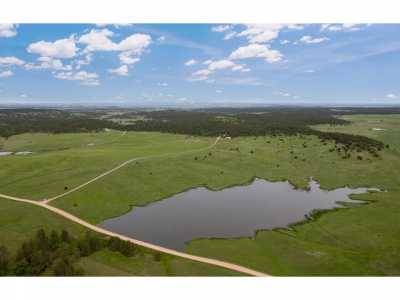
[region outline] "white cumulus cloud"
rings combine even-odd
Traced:
[[[136,57],[132,57],[130,52],[124,52],[120,54],[119,53],[119,58],[121,62],[121,63],[125,64],[130,65],[134,64],[140,61],[140,58]]]
[[[214,26],[210,29],[214,32],[224,32],[230,30],[232,27],[232,25],[217,25],[219,26]]]
[[[209,60],[203,63],[207,65],[207,68],[199,70],[193,73],[192,74],[192,79],[195,80],[204,80],[208,79],[208,76],[218,70],[230,69],[231,71],[235,71],[248,72],[251,70],[244,65],[238,64],[230,60],[226,59],[221,59],[223,60],[212,61],[214,60]]]
[[[34,64],[35,63],[28,63],[25,65],[25,69],[29,70],[40,69],[45,69],[62,70],[67,71],[72,70],[72,66],[70,65],[64,65],[62,61],[58,59],[56,59],[49,57],[39,57],[38,59],[38,63]]]
[[[224,59],[222,60],[217,61],[213,61],[209,64],[208,65],[208,69],[212,71],[216,70],[221,69],[231,68],[235,66],[235,63],[229,60]]]
[[[81,67],[85,65],[89,65],[92,61],[92,55],[91,53],[87,53],[84,58],[74,60],[73,63],[74,64],[76,69],[80,69]]]
[[[140,61],[139,57],[147,47],[151,44],[152,40],[150,35],[138,33],[133,34],[127,37],[118,43],[111,40],[114,35],[114,33],[108,29],[93,29],[88,33],[83,35],[79,38],[78,42],[86,45],[84,52],[85,53],[97,51],[112,51],[123,52],[119,54],[119,58],[123,66],[108,71],[114,74],[124,76],[128,74],[128,69],[127,65],[131,65]]]
[[[67,72],[62,72],[56,73],[54,77],[61,80],[81,81],[82,85],[86,85],[91,86],[99,85],[98,74],[84,71],[75,72],[69,71]]]
[[[250,43],[262,43],[269,42],[275,39],[279,36],[280,31],[285,29],[298,30],[303,29],[303,25],[291,24],[246,24],[246,29],[238,33],[237,32],[237,36],[242,36],[248,39]]]
[[[97,27],[101,27],[99,28],[103,27],[112,26],[116,28],[125,27],[129,27],[134,25],[131,23],[99,23],[95,24],[96,26]]]
[[[237,32],[235,31],[231,31],[229,32],[224,36],[224,40],[229,40],[237,36]]]
[[[0,24],[0,37],[8,38],[13,37],[17,35],[17,29],[18,25],[14,24]]]
[[[183,64],[186,66],[192,66],[197,64],[197,61],[195,59],[191,59],[187,61]]]
[[[308,35],[304,35],[306,36],[301,37],[299,41],[300,43],[309,44],[315,44],[324,42],[329,40],[330,39],[326,37],[314,38]]]
[[[25,62],[22,60],[16,57],[12,56],[8,56],[4,57],[0,57],[0,65],[23,65]]]
[[[201,77],[210,75],[213,72],[207,69],[202,69],[200,70],[199,70],[193,73],[193,76],[197,77]]]
[[[14,74],[12,71],[8,70],[0,72],[0,78],[4,78],[13,76]]]
[[[118,44],[117,45],[117,50],[120,51],[128,51],[133,54],[137,55],[142,53],[143,52],[145,48],[149,46],[151,42],[151,38],[149,35],[145,34],[133,34],[123,40]]]
[[[321,31],[340,32],[346,32],[359,31],[369,25],[367,24],[366,24],[346,23],[342,23],[344,24],[322,24],[320,29]]]
[[[272,63],[277,62],[281,60],[283,56],[278,50],[271,49],[269,45],[259,44],[248,44],[250,45],[240,47],[231,53],[230,58],[234,60],[238,59],[257,58],[261,58],[270,63]]]
[[[99,30],[93,28],[90,32],[81,36],[78,41],[79,43],[86,44],[85,52],[98,51],[111,51],[115,50],[116,46],[116,45],[108,38],[113,36],[114,34],[113,32],[107,29],[103,29]]]
[[[114,69],[108,69],[109,73],[119,76],[126,76],[130,73],[129,72],[127,65],[123,65],[119,67]]]
[[[107,29],[103,29],[99,30],[93,29],[88,33],[83,35],[79,38],[78,42],[87,45],[84,52],[101,51],[122,51],[137,55],[141,54],[145,48],[149,46],[151,42],[151,37],[146,34],[133,34],[118,43],[113,42],[110,38],[114,36],[113,32]]]
[[[28,52],[38,54],[43,57],[66,58],[70,58],[74,57],[79,49],[76,46],[75,42],[73,38],[68,38],[64,39],[61,39],[54,42],[41,41],[30,44],[27,49]]]

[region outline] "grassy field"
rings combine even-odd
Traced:
[[[331,189],[342,186],[382,188],[388,192],[357,195],[357,199],[367,199],[374,202],[357,208],[343,209],[319,215],[315,221],[296,226],[292,231],[260,231],[254,239],[242,238],[228,240],[204,239],[191,242],[187,248],[188,252],[233,262],[275,275],[321,275],[400,274],[400,225],[397,221],[400,210],[400,116],[384,116],[345,116],[354,123],[343,126],[316,126],[320,130],[361,134],[381,140],[391,147],[382,151],[377,159],[368,153],[353,153],[349,159],[343,159],[336,151],[332,151],[333,143],[323,143],[313,136],[269,137],[248,137],[221,140],[216,147],[210,150],[187,154],[177,154],[162,158],[147,159],[131,164],[77,192],[56,200],[53,204],[94,223],[125,213],[133,206],[141,206],[196,186],[206,186],[211,189],[221,189],[232,185],[243,184],[256,177],[272,180],[288,180],[299,188],[307,188],[308,181],[311,176],[320,182],[322,188]],[[151,133],[126,133],[112,131],[98,134],[70,134],[65,142],[61,135],[18,135],[3,142],[3,151],[35,151],[32,156],[0,157],[3,167],[0,171],[0,189],[2,193],[39,199],[64,192],[64,186],[73,187],[132,157],[164,153],[177,153],[191,149],[201,149],[213,143],[213,138],[195,138],[178,135]],[[122,274],[134,267],[133,274],[146,274],[148,268],[156,274],[212,274],[213,271],[220,274],[221,270],[209,270],[207,266],[188,266],[189,262],[182,260],[163,258],[163,269],[159,266],[145,267],[152,260],[146,257],[139,261],[121,262],[119,258],[106,252],[100,252],[80,262],[92,274]],[[384,128],[386,131],[373,131],[372,128]]]

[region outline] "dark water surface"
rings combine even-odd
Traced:
[[[367,188],[350,189],[346,187],[330,191],[321,190],[315,181],[310,181],[310,191],[296,190],[289,182],[270,182],[260,179],[255,179],[250,185],[233,187],[218,191],[211,191],[205,188],[195,188],[143,207],[134,207],[132,211],[122,216],[104,221],[100,226],[107,229],[141,240],[175,249],[182,249],[188,241],[198,238],[212,238],[253,237],[257,229],[270,229],[287,226],[305,219],[313,210],[330,209],[343,206],[339,202],[363,203],[359,201],[353,201],[348,198],[348,194],[356,194],[368,192]]]

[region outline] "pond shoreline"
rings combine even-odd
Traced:
[[[351,195],[375,192],[365,187],[353,189],[346,187],[328,191],[320,188],[320,184],[311,178],[307,189],[300,189],[288,181],[269,181],[258,177],[254,177],[243,185],[235,185],[216,190],[203,186],[189,189],[143,206],[134,206],[125,214],[100,222],[99,226],[118,232],[172,248],[180,249],[185,248],[188,243],[198,239],[220,239],[255,238],[259,231],[268,230],[291,230],[295,227],[314,220],[320,215],[333,210],[362,205],[368,202],[352,199]],[[175,245],[185,239],[182,247]]]

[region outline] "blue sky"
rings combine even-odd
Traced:
[[[201,106],[278,104],[315,104],[340,105],[363,104],[400,104],[400,25],[368,24],[162,24],[0,24],[0,104],[100,104],[128,106]]]

